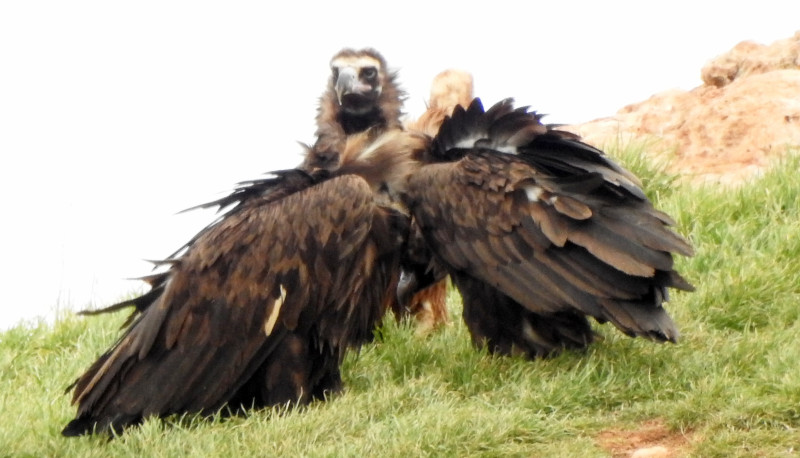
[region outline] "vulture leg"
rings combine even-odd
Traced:
[[[464,273],[453,275],[453,279],[463,298],[463,318],[469,329],[474,345],[479,348],[486,347],[490,353],[506,355],[522,354],[530,358],[542,357],[555,354],[562,349],[583,349],[594,341],[595,335],[586,317],[580,314],[565,311],[548,315],[534,313],[517,302],[486,283],[475,279]]]

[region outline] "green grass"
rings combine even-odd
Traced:
[[[678,260],[679,270],[698,287],[696,293],[675,293],[668,308],[683,332],[678,345],[662,345],[626,337],[607,325],[597,327],[605,338],[585,352],[569,352],[542,362],[493,357],[473,349],[460,316],[457,293],[451,293],[452,325],[424,339],[416,337],[411,325],[385,320],[381,341],[350,355],[344,365],[346,391],[330,401],[288,411],[258,411],[245,418],[203,420],[195,417],[152,420],[111,442],[101,438],[63,439],[58,433],[75,412],[63,390],[97,355],[114,341],[125,314],[85,319],[64,315],[52,325],[20,326],[0,334],[0,455],[23,456],[493,456],[611,456],[601,437],[612,431],[632,431],[657,421],[681,456],[789,456],[800,452],[800,162],[795,155],[762,178],[735,190],[684,186],[642,158],[638,148],[632,147],[616,155],[643,180],[652,199],[678,221],[678,230],[692,240],[698,252],[694,258]]]

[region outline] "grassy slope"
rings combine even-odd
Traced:
[[[454,325],[426,339],[415,338],[411,327],[386,320],[380,341],[347,358],[344,369],[347,391],[331,401],[288,412],[258,412],[247,418],[204,421],[195,418],[151,421],[110,443],[100,438],[62,439],[58,431],[75,413],[62,391],[116,337],[124,315],[85,319],[66,316],[53,326],[17,327],[0,335],[0,411],[4,412],[0,435],[0,454],[44,456],[306,455],[315,456],[521,455],[530,456],[609,456],[602,439],[611,431],[635,430],[656,421],[671,435],[681,455],[716,456],[783,456],[800,451],[800,231],[800,160],[792,158],[762,179],[738,190],[694,189],[673,184],[670,178],[647,166],[634,147],[620,154],[624,163],[642,177],[656,205],[675,217],[680,231],[690,237],[698,249],[695,258],[678,260],[680,270],[698,287],[696,293],[675,294],[669,308],[684,335],[679,345],[661,345],[625,337],[607,325],[598,327],[606,338],[584,353],[567,353],[549,360],[532,362],[511,358],[494,358],[473,350],[460,317],[457,293],[450,294]]]

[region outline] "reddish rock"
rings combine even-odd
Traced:
[[[793,37],[777,41],[769,45],[764,45],[749,41],[741,42],[728,52],[709,61],[701,71],[701,77],[706,86],[722,87],[744,77],[776,70],[800,68],[800,30]]]
[[[570,127],[588,142],[602,147],[611,143],[641,140],[650,142],[655,152],[668,155],[671,169],[696,181],[708,182],[735,183],[761,172],[787,151],[787,146],[800,146],[800,31],[791,38],[778,41],[768,46],[747,42],[740,43],[727,53],[713,59],[701,70],[705,84],[690,91],[671,90],[657,94],[645,101],[624,107],[613,116]]]

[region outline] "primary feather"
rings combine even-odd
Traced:
[[[166,416],[179,413],[211,414],[219,409],[307,402],[341,389],[339,367],[346,351],[371,339],[373,329],[393,300],[399,274],[399,258],[409,218],[379,191],[385,177],[379,164],[402,168],[401,156],[378,147],[364,158],[366,138],[351,138],[353,152],[345,149],[343,166],[335,172],[280,171],[275,177],[245,183],[227,197],[211,204],[229,208],[218,221],[203,230],[170,260],[168,271],[150,277],[152,291],[121,305],[136,305],[135,318],[118,342],[104,354],[73,384],[73,401],[78,407],[76,418],[63,429],[64,435],[119,431],[150,416]],[[402,144],[414,146],[413,137],[407,137]]]
[[[466,109],[459,108],[446,120],[422,158],[423,166],[411,176],[404,197],[429,246],[449,271],[464,300],[464,318],[475,342],[501,354],[520,352],[533,357],[552,353],[563,347],[585,347],[595,338],[585,317],[592,316],[601,322],[610,321],[626,334],[662,341],[676,341],[679,332],[661,304],[667,299],[667,288],[693,289],[673,268],[673,255],[693,255],[689,243],[669,229],[670,217],[652,207],[637,178],[595,148],[581,142],[576,136],[542,124],[540,116],[523,108],[515,108],[509,99],[484,110],[478,98]]]

